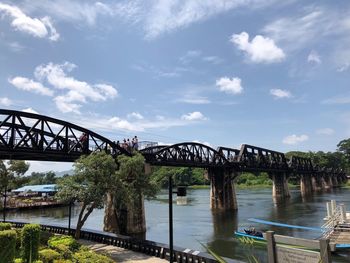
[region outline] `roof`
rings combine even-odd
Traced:
[[[49,184],[45,185],[30,185],[24,186],[20,188],[11,191],[14,192],[29,192],[27,191],[36,192],[41,192],[46,193],[51,192],[55,192],[57,191],[56,186],[56,184]]]

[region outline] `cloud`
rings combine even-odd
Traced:
[[[53,91],[48,88],[45,87],[40,83],[24,77],[15,77],[11,79],[8,79],[9,84],[10,83],[17,88],[22,90],[29,91],[42,95],[49,96],[53,96]]]
[[[231,94],[239,94],[243,92],[243,88],[241,85],[241,79],[236,77],[235,77],[231,79],[227,77],[223,77],[217,80],[216,81],[216,86],[219,87],[219,90],[226,93]]]
[[[321,128],[323,129],[318,129],[316,132],[317,134],[322,135],[330,135],[334,134],[335,131],[333,129],[329,128]]]
[[[144,118],[140,113],[136,112],[133,112],[127,115],[127,117],[131,119],[135,119],[140,120],[144,119]]]
[[[246,6],[248,5],[253,8],[259,6],[272,3],[276,1],[262,0],[227,0],[205,1],[189,0],[185,1],[177,0],[171,1],[155,1],[150,5],[145,5],[139,10],[143,10],[144,14],[139,14],[138,17],[143,17],[142,21],[144,25],[144,30],[146,33],[146,38],[153,39],[162,34],[170,32],[181,28],[185,28],[194,23],[204,21],[216,15],[226,12],[235,8]]]
[[[343,95],[345,96],[339,96],[327,99],[322,101],[321,103],[324,104],[350,104],[350,96]]]
[[[291,98],[292,96],[292,95],[289,91],[280,89],[270,89],[270,94],[276,98],[278,99],[285,98]]]
[[[246,53],[250,61],[254,63],[273,63],[280,62],[284,60],[286,56],[281,48],[277,47],[273,39],[259,35],[256,35],[249,43],[249,33],[243,32],[239,34],[233,34],[230,40],[233,44],[235,44],[238,48]]]
[[[53,96],[55,90],[55,96],[54,101],[57,107],[61,112],[66,113],[70,112],[79,114],[83,103],[87,103],[90,101],[97,102],[115,98],[119,95],[117,89],[110,85],[102,83],[92,84],[84,81],[78,80],[68,74],[78,67],[74,64],[69,62],[65,62],[62,64],[55,64],[51,62],[50,63],[37,66],[34,71],[34,76],[36,80],[34,80],[22,77],[16,77],[8,81],[19,89],[35,92],[44,95]],[[49,85],[53,89],[49,89],[44,86]]]
[[[177,102],[192,104],[209,104],[212,102],[206,97],[200,96],[192,94],[185,94],[182,98],[176,99],[176,103]]]
[[[215,56],[207,56],[202,58],[203,61],[211,63],[217,65],[215,64],[219,64],[223,62],[223,59],[219,58],[221,57]]]
[[[34,108],[29,107],[29,108],[22,109],[21,111],[29,113],[38,114],[40,114],[38,112],[33,109]]]
[[[13,105],[13,101],[6,97],[0,97],[0,106],[8,107],[12,105]]]
[[[132,65],[132,68],[140,72],[151,74],[157,79],[160,78],[172,78],[179,77],[184,70],[183,69],[183,68],[176,67],[175,69],[169,69],[171,70],[166,69],[166,70],[158,68],[152,65],[150,65],[146,63],[140,63],[142,64],[138,64]]]
[[[350,66],[350,62],[345,62],[337,68],[338,73],[339,72],[343,72],[348,70]]]
[[[183,115],[182,116],[181,118],[182,120],[191,121],[207,120],[207,118],[200,112],[197,111]]]
[[[322,63],[320,55],[314,50],[312,50],[309,54],[307,58],[307,61],[310,63],[320,64]]]
[[[185,55],[179,58],[180,62],[184,64],[187,64],[193,60],[193,59],[201,56],[201,51],[199,50],[189,50]]]
[[[59,39],[59,35],[56,30],[52,24],[51,19],[47,16],[40,19],[36,18],[32,18],[23,13],[17,6],[0,3],[0,14],[6,15],[12,18],[11,25],[15,30],[23,32],[39,38],[47,38],[52,41],[56,41]]]
[[[286,136],[283,140],[282,142],[285,144],[290,145],[295,145],[308,140],[310,138],[306,135],[302,135],[298,136],[294,134],[292,135]]]

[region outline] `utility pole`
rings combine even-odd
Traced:
[[[172,175],[169,175],[168,186],[169,184],[169,243],[170,257],[169,259],[170,263],[173,263],[173,202],[172,198],[173,192],[173,186]]]

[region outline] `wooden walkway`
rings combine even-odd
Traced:
[[[101,253],[107,255],[112,258],[115,262],[122,263],[126,262],[129,263],[133,262],[138,263],[162,263],[169,262],[166,260],[151,256],[133,251],[118,247],[115,246],[102,244],[85,240],[80,239],[79,242],[80,243],[88,247],[92,250],[98,253]]]

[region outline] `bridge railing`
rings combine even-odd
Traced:
[[[170,256],[170,250],[168,245],[148,240],[143,240],[134,238],[127,236],[110,233],[94,230],[83,229],[80,234],[80,238],[86,240],[119,247],[157,257],[169,260]],[[207,253],[175,246],[173,257],[175,262],[192,263],[212,263],[217,262],[214,257]],[[65,227],[57,225],[47,225],[41,224],[40,226],[42,230],[52,233],[66,235],[75,235],[75,228],[69,229]],[[6,221],[12,224],[16,228],[21,228],[28,223],[12,221]],[[229,259],[225,259],[226,262],[232,263],[236,263],[240,261]]]

